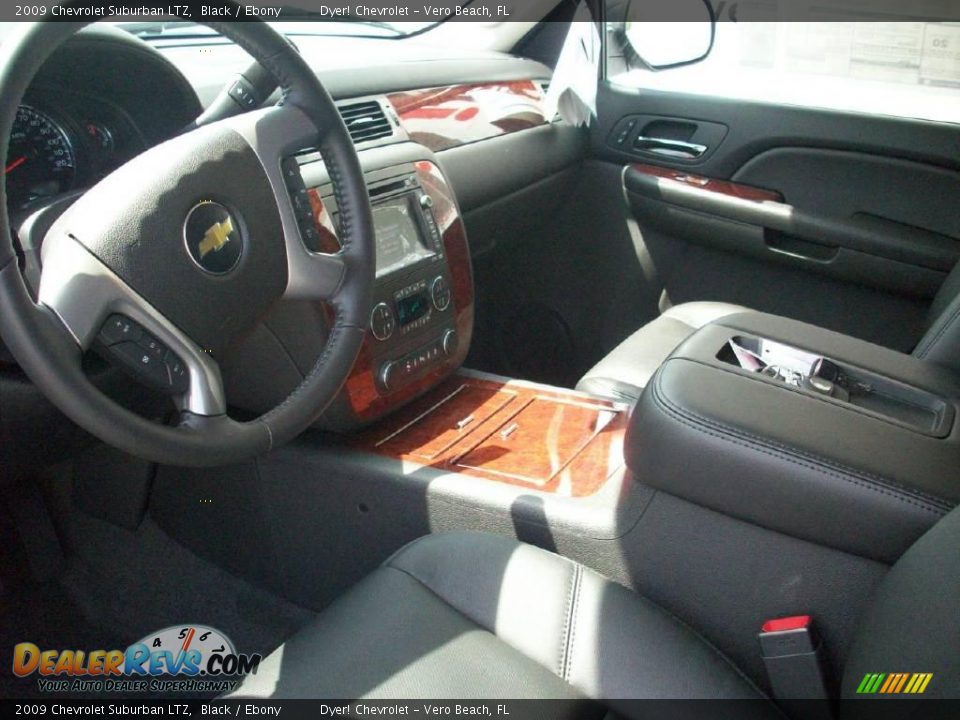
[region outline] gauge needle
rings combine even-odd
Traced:
[[[21,165],[27,160],[27,156],[21,156],[7,165],[4,172],[5,174],[9,173]]]

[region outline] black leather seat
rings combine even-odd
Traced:
[[[756,699],[749,716],[778,715],[774,707],[742,673],[690,628],[640,596],[567,559],[509,539],[473,533],[428,536],[405,547],[261,663],[256,675],[248,676],[231,697],[384,699],[389,698],[555,698],[584,700],[592,708],[634,716],[639,709],[617,699],[658,698]],[[956,672],[955,653],[960,644],[960,511],[955,511],[938,524],[903,557],[883,582],[850,655],[843,686],[845,694],[852,695],[865,672],[913,670],[934,673],[926,697],[960,697],[960,673]],[[922,611],[913,603],[922,596]]]
[[[749,308],[733,304],[713,302],[691,302],[674,306],[627,338],[585,374],[577,384],[577,389],[595,395],[629,403],[635,402],[650,379],[659,367],[678,346],[698,329],[721,318],[741,312],[750,312]],[[947,277],[932,304],[928,316],[928,325],[924,336],[913,351],[914,356],[960,371],[960,264]]]
[[[239,692],[245,695],[277,697],[417,698],[583,698],[689,697],[759,699],[763,696],[742,674],[692,630],[641,597],[560,556],[498,536],[474,533],[430,535],[406,546],[262,663],[256,675],[247,678]]]

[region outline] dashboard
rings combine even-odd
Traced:
[[[580,156],[580,133],[552,123],[542,113],[543,83],[551,71],[540,63],[500,53],[439,49],[414,43],[318,36],[297,38],[298,48],[337,102],[348,126],[365,135],[354,138],[365,168],[376,174],[401,168],[434,203],[428,210],[401,196],[384,197],[375,209],[378,229],[378,287],[392,316],[381,313],[397,330],[385,341],[370,333],[341,398],[327,418],[329,428],[343,428],[371,422],[425,392],[463,362],[469,347],[473,320],[472,258],[461,211],[482,206],[527,186],[567,163],[566,156],[543,152],[544,142],[555,148],[559,132],[571,158]],[[52,56],[32,84],[19,107],[5,175],[9,211],[14,225],[85,190],[137,154],[180,133],[249,62],[249,57],[232,44],[150,45],[115,28],[93,25],[75,36]],[[219,358],[232,407],[246,413],[259,413],[281,400],[302,378],[324,346],[328,321],[323,308],[281,305],[230,357]],[[0,343],[0,394],[6,411],[0,425],[17,418],[16,437],[43,437],[46,414],[37,411],[39,399]],[[315,157],[298,157],[307,185],[313,218],[301,228],[308,248],[335,253],[339,246],[336,207]],[[512,137],[530,131],[532,140],[511,143],[508,155],[490,153],[486,142]],[[367,140],[373,111],[382,127],[375,139]],[[439,229],[440,241],[423,234],[432,217]],[[131,389],[119,384],[115,398]],[[36,417],[37,427],[28,427],[27,417]],[[0,436],[14,430],[0,426]]]

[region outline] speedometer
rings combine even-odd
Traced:
[[[8,201],[10,208],[17,208],[36,198],[55,196],[73,188],[76,166],[76,157],[70,138],[63,128],[47,115],[29,106],[22,105],[18,109],[10,141],[5,172]]]

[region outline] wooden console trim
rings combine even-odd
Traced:
[[[624,465],[623,446],[628,420],[628,407],[568,390],[456,374],[401,411],[348,440],[350,448],[387,457],[415,467],[427,467],[570,497],[585,497],[596,493]]]
[[[455,85],[388,94],[388,99],[396,112],[402,126],[412,140],[436,152],[468,143],[536,127],[548,123],[544,109],[544,94],[539,84],[531,80],[519,80]]]
[[[437,383],[463,363],[472,338],[474,319],[474,291],[470,253],[464,225],[453,192],[438,166],[429,160],[414,163],[418,180],[423,190],[433,201],[432,211],[440,232],[450,274],[455,327],[458,338],[457,351],[434,370],[394,393],[382,394],[376,384],[377,367],[373,351],[377,342],[368,329],[360,352],[344,388],[351,409],[357,419],[364,422],[376,419],[420,394]]]
[[[780,193],[728,181],[715,179],[689,173],[685,171],[654,165],[635,163],[630,168],[639,173],[676,182],[705,191],[757,202],[771,201],[776,202],[783,202],[784,198]]]

